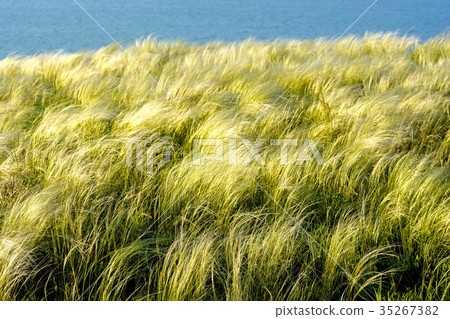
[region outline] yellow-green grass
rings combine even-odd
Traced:
[[[94,52],[48,54],[31,57],[8,57],[0,62],[0,300],[330,300],[450,300],[450,284],[450,80],[450,40],[445,34],[420,44],[416,39],[388,34],[341,38],[330,50],[331,40],[219,43],[193,45],[147,39],[125,49],[112,45]],[[276,157],[268,156],[268,163],[231,166],[225,161],[196,166],[192,162],[192,140],[205,138],[270,139],[281,138],[312,139],[320,150],[325,164],[280,165]],[[151,175],[127,164],[126,139],[158,132],[173,139],[173,159]],[[270,155],[267,146],[260,153]]]

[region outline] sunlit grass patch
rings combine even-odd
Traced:
[[[4,300],[227,300],[450,300],[450,80],[450,42],[448,36],[440,36],[420,44],[417,39],[389,34],[369,34],[364,37],[345,37],[328,50],[331,40],[218,43],[199,45],[145,39],[126,49],[126,53],[114,45],[92,52],[72,54],[58,53],[27,57],[8,57],[0,62],[0,298]],[[298,147],[291,146],[286,154],[298,159],[303,141],[312,140],[323,161],[280,163],[280,144],[270,142],[276,139],[299,140]],[[212,139],[224,141],[223,158],[195,165],[195,140]],[[134,157],[143,148],[154,151],[156,161],[150,169]],[[265,163],[248,159],[249,145],[256,145],[259,138],[264,142],[258,151]],[[168,153],[156,147],[170,147],[170,161],[158,166]],[[235,147],[235,158],[228,157]]]

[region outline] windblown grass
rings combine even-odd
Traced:
[[[371,296],[379,300],[450,300],[450,81],[450,39],[444,35],[420,44],[416,39],[385,34],[343,38],[327,51],[331,40],[272,42],[212,43],[200,46],[144,40],[123,51],[113,45],[94,52],[71,54],[60,53],[30,57],[8,57],[0,62],[0,298],[4,300],[268,300],[368,300]],[[275,158],[263,166],[255,164],[231,166],[222,161],[196,167],[192,163],[192,142],[196,138],[310,138],[317,144],[325,163],[281,166]],[[145,136],[157,132],[171,137],[174,144],[173,159],[151,176],[126,165],[126,139],[136,136]],[[158,81],[157,86],[140,66]]]

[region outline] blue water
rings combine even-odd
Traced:
[[[250,37],[263,40],[280,38],[285,39],[304,39],[320,37],[338,37],[374,0],[189,0],[78,0],[81,5],[115,38],[125,44],[133,43],[135,39],[152,34],[159,39],[184,39],[189,42],[201,43],[213,40],[231,41],[242,40]],[[0,0],[0,59],[10,54],[31,54],[47,52],[63,49],[70,52],[74,51],[98,48],[113,42],[72,0]],[[425,40],[447,30],[450,19],[450,0],[379,0],[347,33],[361,35],[366,32],[397,31],[402,35],[406,33]]]

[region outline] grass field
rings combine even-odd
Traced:
[[[0,300],[429,300],[450,300],[450,37],[443,35],[420,44],[416,39],[388,34],[372,34],[361,38],[345,37],[332,46],[332,40],[219,43],[195,45],[146,39],[124,50],[114,45],[93,52],[48,54],[31,57],[8,57],[0,61]],[[313,140],[324,162],[280,163],[270,139]],[[194,165],[193,142],[206,139],[237,140],[237,162],[205,160],[199,165]],[[148,141],[170,145],[171,161],[159,166],[166,153],[159,152],[150,172],[128,162],[130,141]],[[248,161],[248,149],[243,140],[264,142],[258,151],[265,162]],[[298,154],[300,148],[291,146],[288,154]]]

